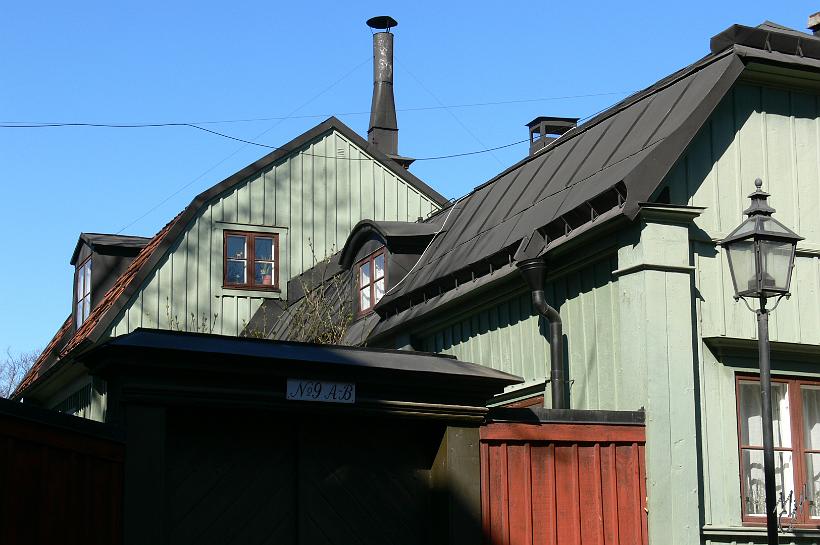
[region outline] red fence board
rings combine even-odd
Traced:
[[[646,497],[644,459],[645,430],[643,426],[594,424],[521,424],[493,423],[483,427],[481,433],[482,511],[486,545],[634,545],[647,543]]]
[[[105,429],[105,425],[78,421],[82,419],[29,408],[15,407],[5,400],[0,400],[0,528],[0,544],[14,544],[115,545],[122,542],[122,506],[124,445],[122,441],[88,432],[90,428]]]

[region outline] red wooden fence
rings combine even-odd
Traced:
[[[122,542],[122,506],[124,446],[115,429],[105,425],[0,399],[0,544],[115,545]]]
[[[647,545],[647,528],[644,454],[645,431],[643,426],[627,425],[545,423],[535,424],[513,423],[490,423],[481,429],[482,517],[486,545],[528,545],[532,544],[589,545]]]

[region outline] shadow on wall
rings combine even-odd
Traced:
[[[481,543],[480,502],[470,501],[444,476],[442,456],[444,425],[418,422],[412,420],[348,419],[319,416],[234,411],[218,414],[187,410],[169,412],[166,451],[166,542],[175,544],[278,543],[355,543],[360,544]]]

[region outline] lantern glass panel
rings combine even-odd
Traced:
[[[789,287],[789,283],[790,271],[794,246],[791,242],[764,240],[760,240],[760,245],[762,276],[762,286],[763,290],[787,291]]]
[[[751,240],[743,240],[730,243],[725,246],[729,263],[736,294],[757,290],[754,242]]]

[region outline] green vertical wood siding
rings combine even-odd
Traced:
[[[547,298],[562,314],[569,366],[571,407],[581,409],[639,409],[643,398],[623,386],[625,377],[633,376],[633,370],[623,367],[619,357],[617,284],[611,276],[617,260],[612,256],[554,280],[547,285]],[[549,375],[549,343],[544,321],[534,313],[529,293],[523,293],[505,301],[488,306],[423,336],[423,350],[451,354],[462,360],[474,362],[521,376],[529,385],[544,381]]]
[[[412,221],[437,209],[435,203],[375,161],[337,132],[331,131],[265,170],[254,175],[207,205],[187,227],[184,233],[122,313],[111,330],[111,336],[124,334],[138,327],[171,328],[175,317],[184,329],[195,330],[190,316],[195,316],[199,327],[213,333],[237,335],[266,297],[286,297],[287,280],[313,266],[315,262],[340,249],[352,227],[362,219]],[[222,289],[223,230],[267,231],[279,234],[280,282],[281,294]]]
[[[772,341],[820,345],[820,162],[820,98],[814,94],[741,83],[723,100],[667,179],[671,201],[705,207],[705,211],[695,222],[690,246],[694,268],[696,323],[699,339],[718,336],[745,339],[756,339],[756,319],[742,302],[735,302],[726,258],[713,241],[722,238],[741,221],[756,177],[762,178],[777,218],[807,239],[799,244],[792,284],[792,298],[781,302],[769,321]],[[741,527],[741,508],[735,382],[737,368],[717,357],[704,343],[700,341],[697,354],[702,468],[701,480],[703,503],[702,510],[706,529],[727,535],[707,536],[705,543],[764,543],[766,536],[744,536],[731,529]],[[793,364],[774,358],[774,369],[800,369],[808,373],[820,374],[820,366],[809,364]],[[813,538],[785,538],[784,543],[818,542]],[[755,360],[752,352],[747,369],[755,370]]]
[[[771,318],[771,336],[774,341],[820,344],[820,186],[820,142],[819,97],[811,94],[745,84],[740,84],[723,100],[666,180],[672,202],[705,207],[705,211],[695,222],[700,231],[693,236],[702,239],[720,239],[739,224],[749,203],[748,194],[754,190],[754,179],[760,177],[764,182],[764,190],[772,194],[769,202],[777,210],[775,217],[807,239],[799,244],[800,252],[796,260],[791,300],[783,301]],[[756,333],[755,321],[743,304],[735,302],[727,263],[722,251],[710,243],[698,243],[693,250],[697,273],[697,286],[702,296],[700,314],[702,335],[754,338]]]

